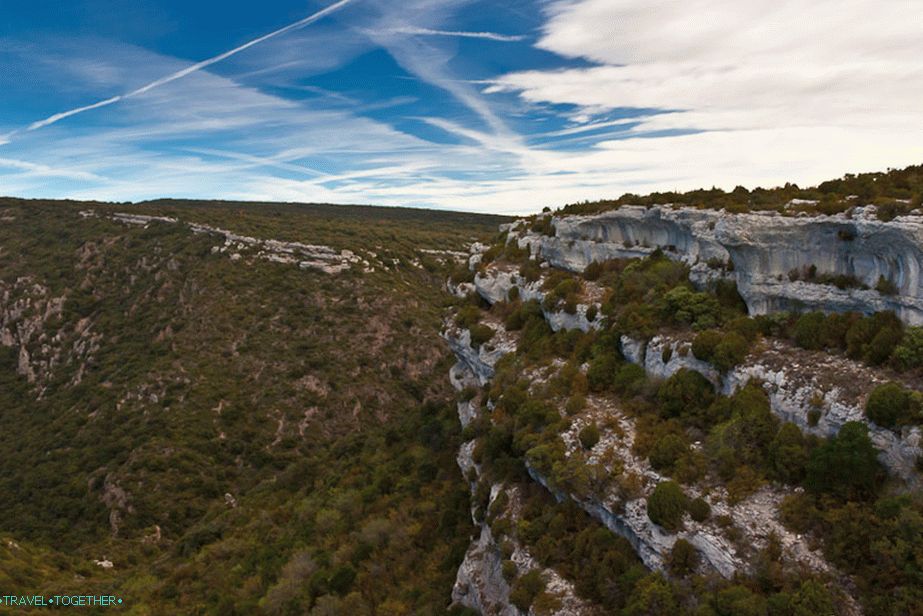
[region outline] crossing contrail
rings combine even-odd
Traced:
[[[88,105],[55,114],[43,120],[34,122],[27,127],[25,131],[33,131],[53,124],[67,118],[92,110],[108,106],[133,97],[137,96],[201,70],[226,59],[264,41],[304,27],[340,9],[353,0],[341,0],[305,18],[255,39],[228,51],[197,63],[140,87],[125,94],[119,95]],[[13,133],[3,136],[8,140]]]

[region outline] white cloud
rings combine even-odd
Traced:
[[[621,108],[658,109],[672,112],[641,117],[633,139],[605,143],[605,150],[635,155],[623,164],[648,165],[647,180],[672,177],[678,185],[687,185],[686,172],[699,178],[698,184],[770,183],[787,180],[814,181],[831,174],[909,164],[923,160],[923,39],[920,35],[923,3],[846,0],[816,0],[810,3],[773,0],[737,0],[731,3],[708,0],[581,0],[553,3],[538,46],[563,56],[588,59],[598,66],[575,69],[519,72],[501,77],[487,92],[514,91],[530,104],[574,104],[585,117]],[[681,138],[636,139],[656,131],[705,131]],[[788,177],[775,172],[784,166]],[[645,152],[658,154],[648,161]]]
[[[401,4],[369,1],[381,10],[347,25],[368,36],[342,36],[343,25],[321,24],[307,33],[278,38],[239,56],[221,73],[239,71],[235,80],[204,69],[149,91],[126,104],[24,135],[3,147],[7,162],[0,161],[0,193],[38,196],[132,200],[165,196],[430,206],[501,213],[528,213],[548,206],[633,192],[717,186],[810,183],[855,172],[923,161],[923,42],[916,36],[923,8],[890,1],[881,6],[856,1],[801,3],[748,0],[740,2],[583,0],[552,4],[538,45],[549,52],[591,61],[590,68],[513,73],[495,79],[485,95],[471,75],[459,74],[453,42],[443,35],[406,36],[398,33],[412,13],[414,28],[451,34],[452,12],[466,0],[410,0]],[[361,106],[352,95],[314,90],[322,96],[300,102],[269,93],[304,86],[310,75],[340,66],[377,45],[387,50],[408,73],[447,92],[468,111],[423,118],[407,115],[400,119],[422,121],[462,139],[462,145],[432,143],[362,115],[376,105],[405,104],[406,97]],[[33,47],[42,67],[41,84],[53,84],[72,97],[91,92],[122,92],[185,69],[187,63],[128,46],[99,42],[55,54]],[[526,126],[530,113],[512,122],[511,98],[548,113],[562,103],[575,106],[559,113],[579,124],[520,135],[512,128]],[[613,111],[627,106],[673,112],[626,117]],[[264,92],[257,88],[270,73],[277,82]],[[516,94],[497,101],[488,94],[499,90]]]

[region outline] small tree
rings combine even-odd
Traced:
[[[677,462],[689,449],[687,443],[683,438],[676,434],[671,433],[664,436],[657,441],[650,453],[649,458],[652,467],[656,470],[661,472],[672,473]]]
[[[513,604],[520,609],[527,612],[531,606],[536,596],[544,590],[546,584],[539,570],[533,569],[518,578],[513,584],[510,594],[510,599]]]
[[[656,524],[671,532],[676,532],[682,528],[682,518],[686,508],[686,497],[681,487],[676,482],[667,481],[658,484],[647,500],[647,511],[649,519]]]
[[[905,330],[902,339],[895,349],[893,354],[893,358],[898,367],[904,370],[914,369],[923,366],[923,327],[910,327]]]
[[[593,448],[600,440],[600,432],[598,426],[594,423],[590,423],[581,430],[579,434],[579,439],[583,447],[588,450]]]
[[[715,396],[711,383],[703,376],[697,372],[686,369],[681,369],[664,382],[659,389],[658,396],[661,403],[661,412],[668,417],[679,417],[686,414],[695,415],[707,408],[712,402]]]
[[[881,473],[881,466],[877,459],[878,452],[869,438],[867,426],[861,422],[846,422],[837,434],[814,451],[808,464],[806,486],[815,493],[827,493],[841,498],[862,499],[874,496],[877,490]]]
[[[666,566],[670,573],[676,576],[683,577],[694,571],[698,565],[699,559],[699,554],[693,545],[684,539],[680,538],[674,544],[666,560]]]
[[[865,407],[866,414],[872,421],[881,426],[889,428],[893,428],[905,422],[910,414],[912,400],[910,392],[897,382],[889,382],[878,386],[870,394]]]

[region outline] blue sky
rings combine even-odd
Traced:
[[[141,0],[38,0],[3,3],[0,25],[0,195],[133,201],[164,196],[422,206],[502,213],[527,213],[569,202],[665,189],[814,182],[846,173],[923,162],[922,2],[719,0],[508,0],[500,3],[466,0],[363,0],[276,2]]]

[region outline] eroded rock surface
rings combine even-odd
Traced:
[[[906,323],[923,325],[923,287],[920,280],[923,267],[923,218],[907,216],[885,223],[874,217],[874,207],[857,208],[849,215],[790,217],[774,213],[729,214],[725,212],[687,208],[623,206],[619,209],[589,216],[553,217],[554,237],[525,231],[523,225],[514,225],[509,237],[555,267],[581,272],[592,262],[647,256],[659,249],[672,258],[686,262],[692,269],[692,280],[700,282],[724,276],[734,280],[752,315],[782,310],[873,311],[893,310]],[[813,267],[821,277],[845,276],[866,287],[841,289],[833,285],[792,279],[790,274]],[[897,292],[889,296],[874,290],[881,278],[893,284]]]

